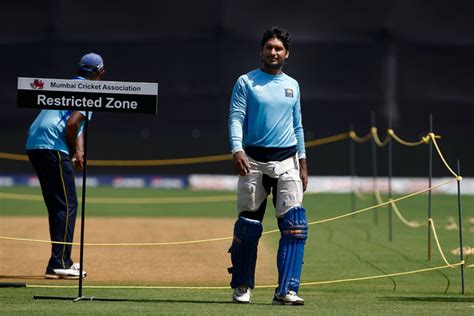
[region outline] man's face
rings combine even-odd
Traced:
[[[272,69],[280,69],[289,55],[289,51],[285,48],[282,42],[278,38],[274,37],[266,42],[261,52],[262,61],[265,68]]]

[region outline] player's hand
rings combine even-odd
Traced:
[[[300,169],[300,177],[302,181],[303,188],[303,192],[305,192],[307,188],[308,180],[308,175],[306,159],[299,159]]]
[[[79,171],[83,169],[84,165],[84,152],[81,150],[76,150],[72,156],[72,159],[71,159],[74,169]]]
[[[249,174],[250,172],[250,165],[247,157],[244,151],[238,151],[240,152],[236,152],[233,156],[233,162],[236,173],[240,175],[241,176],[245,176]]]

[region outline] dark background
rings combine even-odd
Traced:
[[[440,143],[449,163],[454,167],[457,157],[461,160],[463,175],[474,176],[473,126],[474,122],[474,1],[401,0],[341,1],[258,1],[254,0],[172,1],[72,1],[45,0],[41,1],[3,1],[0,5],[0,152],[23,153],[27,130],[38,111],[16,108],[16,77],[70,78],[74,75],[80,56],[90,51],[100,53],[106,61],[106,80],[150,82],[159,82],[158,116],[95,113],[90,130],[89,159],[168,159],[228,153],[227,113],[231,90],[238,76],[259,66],[260,39],[264,30],[273,24],[286,28],[292,36],[293,43],[289,61],[284,71],[299,81],[302,93],[302,107],[306,141],[348,131],[351,122],[360,136],[369,132],[371,111],[375,112],[381,137],[385,136],[390,112],[394,131],[406,140],[417,140],[429,131],[429,114],[433,113],[434,131],[442,136]],[[348,141],[308,149],[310,175],[344,175],[349,173]],[[227,161],[194,165],[142,168],[120,168],[90,167],[90,172],[183,174],[190,173],[232,173],[231,163]],[[394,143],[394,176],[427,176],[428,146],[409,148]],[[357,145],[357,167],[359,175],[370,175],[370,144]],[[28,163],[0,160],[0,172],[33,172]],[[385,175],[387,149],[379,149],[379,175]],[[449,176],[439,160],[435,157],[434,176]]]

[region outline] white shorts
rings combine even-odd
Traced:
[[[238,188],[237,207],[238,213],[245,211],[257,211],[262,203],[268,195],[262,183],[263,174],[276,179],[277,179],[277,186],[275,212],[276,217],[280,217],[293,207],[301,206],[303,198],[303,189],[299,169],[299,164],[295,155],[283,161],[258,162],[248,157],[250,165],[250,173],[246,176],[240,176],[238,182]]]

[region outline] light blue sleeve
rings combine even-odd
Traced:
[[[78,131],[78,137],[82,134],[84,126],[84,122],[82,122]],[[90,121],[92,117],[92,111],[89,111],[88,114],[88,120]],[[85,118],[86,115],[86,111],[79,111]]]
[[[92,113],[93,113],[92,111],[88,111],[88,115],[89,121],[90,121],[92,117]],[[86,111],[79,111],[85,118],[86,115]]]
[[[302,119],[300,99],[300,93],[299,84],[297,87],[297,100],[294,107],[293,112],[293,126],[295,134],[297,141],[297,147],[298,157],[301,158],[306,158],[306,154],[304,140],[304,132],[302,124]]]
[[[234,86],[230,103],[230,108],[229,112],[228,123],[230,142],[231,149],[233,153],[238,150],[243,149],[243,137],[244,131],[243,131],[247,108],[247,95],[248,93],[245,81],[243,77],[240,77]]]

